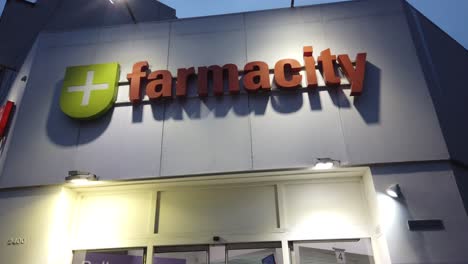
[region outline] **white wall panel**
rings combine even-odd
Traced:
[[[293,235],[299,239],[306,237],[310,239],[317,238],[336,238],[369,236],[369,222],[367,202],[365,198],[362,183],[358,178],[352,181],[332,182],[293,183],[284,185],[284,199],[286,223],[287,228]]]
[[[102,43],[119,43],[117,42],[132,40],[139,36],[140,34],[139,26],[134,24],[123,24],[125,25],[120,25],[101,28],[100,34],[99,37],[99,42]]]
[[[233,97],[216,98],[212,97],[202,100],[197,99],[175,100],[166,104],[162,152],[161,176],[174,175],[180,175],[192,173],[251,170],[251,144],[248,114],[247,96],[241,95]]]
[[[164,107],[161,103],[152,105],[143,105],[139,107],[116,107],[109,113],[101,119],[93,122],[82,122],[80,128],[79,144],[77,149],[76,158],[74,169],[89,171],[97,175],[101,180],[122,179],[148,177],[154,177],[159,175],[160,167],[162,132],[162,123],[164,112]]]
[[[225,187],[215,187],[200,189],[195,188],[164,191],[160,192],[160,202],[158,234],[166,234],[211,233],[215,234],[217,232],[222,234],[236,232],[247,233],[273,231],[277,226],[277,211],[274,186],[249,186],[231,187],[227,186]]]
[[[296,60],[303,64],[303,46],[314,46],[314,57],[318,56],[319,52],[328,47],[323,41],[323,29],[320,22],[320,15],[319,8],[311,8],[303,10],[301,9],[286,10],[286,9],[268,12],[252,13],[245,14],[246,27],[247,61],[264,61],[269,65],[270,69],[274,68],[276,62],[281,59],[291,58]],[[311,22],[304,22],[306,20]]]
[[[74,220],[73,245],[74,248],[92,248],[97,246],[98,248],[113,247],[124,244],[127,240],[146,236],[151,233],[154,226],[151,220],[154,213],[153,209],[154,193],[147,191],[129,191],[131,192],[103,193],[99,193],[88,195],[83,195],[80,200],[77,216]]]
[[[260,95],[250,96],[252,140],[253,164],[255,169],[264,169],[294,167],[304,167],[313,165],[316,158],[330,157],[346,163],[347,159],[346,150],[343,140],[337,103],[337,94],[333,92],[321,91],[320,92],[304,93],[298,92],[275,94],[271,96],[267,95]]]
[[[447,159],[448,154],[399,1],[353,1],[344,3],[172,21],[42,34],[25,94],[25,104],[18,109],[18,120],[5,167],[2,186],[15,186],[61,183],[69,170],[81,165],[83,170],[95,170],[109,179],[138,178],[148,174],[158,177],[158,157],[162,162],[162,176],[270,168],[311,166],[316,157],[330,157],[350,164],[437,159]],[[139,111],[128,105],[120,105],[110,120],[103,119],[84,125],[83,134],[79,134],[77,122],[69,120],[58,108],[58,93],[66,66],[116,61],[121,64],[121,81],[126,81],[126,75],[136,61],[148,60],[152,70],[169,68],[175,77],[177,68],[217,64],[236,63],[241,70],[248,60],[264,60],[273,68],[277,60],[290,57],[302,61],[302,49],[303,45],[313,45],[315,58],[322,49],[330,48],[334,54],[348,53],[353,60],[356,52],[368,52],[364,93],[360,98],[348,97],[349,89],[328,88],[318,93],[296,95],[281,93],[265,96],[248,96],[201,99],[195,98],[184,101],[167,100],[165,112],[171,117],[156,121],[145,113],[139,122],[133,122]],[[135,172],[134,167],[119,171],[96,158],[107,148],[114,150],[114,146],[129,148],[129,153],[142,155],[156,159],[152,167],[143,167]],[[142,139],[121,143],[122,130],[129,130]],[[150,140],[146,140],[160,125],[164,127],[163,144],[158,143],[159,131]],[[128,158],[127,154],[114,151],[108,158],[119,162]],[[119,102],[125,102],[128,87],[122,87],[119,97]],[[78,140],[84,144],[77,150],[75,146]],[[147,164],[142,159],[134,164]],[[193,82],[188,92],[193,93]],[[131,112],[132,122],[127,122]]]
[[[246,62],[245,36],[243,20],[241,15],[232,15],[234,16],[200,18],[192,20],[184,20],[172,22],[171,27],[171,34],[169,58],[169,69],[176,77],[178,68],[196,67],[201,66],[219,65],[221,66],[228,63],[236,64],[241,70]]]
[[[0,217],[1,221],[0,230],[0,263],[33,263],[37,262],[54,264],[69,263],[67,260],[71,260],[71,255],[69,231],[69,227],[72,213],[73,197],[69,192],[61,188],[54,187],[50,188],[39,188],[24,190],[13,190],[0,192]],[[24,244],[8,245],[7,242],[11,238],[20,238],[24,239]]]
[[[38,49],[38,41],[37,39],[28,54],[23,64],[16,75],[16,77],[11,85],[10,89],[8,93],[7,100],[15,102],[16,108],[20,107],[27,84],[21,80],[22,76],[29,74],[34,61],[35,56]],[[3,147],[0,153],[2,153],[0,160],[0,172],[3,172],[4,167],[7,156],[6,154],[8,150],[12,143],[11,136],[16,126],[17,115],[14,115],[9,124],[10,130],[6,135],[3,143]],[[4,175],[7,175],[2,173],[0,176],[0,185],[2,184]]]
[[[45,184],[62,183],[67,173],[73,166],[78,134],[78,122],[69,118],[61,112],[59,105],[59,99],[62,82],[66,67],[70,65],[90,64],[94,63],[94,50],[92,46],[76,46],[60,48],[49,48],[38,51],[38,54],[34,61],[33,68],[28,78],[28,82],[21,106],[16,113],[18,115],[11,143],[13,147],[9,148],[2,181],[2,186],[41,185]]]
[[[88,28],[90,29],[76,30],[72,31],[54,32],[46,32],[40,33],[38,39],[40,48],[48,48],[70,46],[74,46],[91,45],[96,44],[99,42],[101,34],[101,28]]]
[[[243,29],[242,14],[232,14],[234,15],[214,16],[202,17],[190,19],[184,19],[172,21],[172,35],[191,35],[203,33],[213,33],[215,32],[224,33],[227,31],[235,31]]]
[[[464,210],[463,204],[451,168],[446,164],[435,164],[422,166],[410,165],[376,167],[372,169],[373,179],[377,193],[381,219],[380,228],[387,241],[391,258],[393,263],[464,263],[468,258],[468,252],[466,248],[468,241],[468,218]],[[410,231],[407,227],[407,220],[420,220],[423,219],[441,219],[446,229],[438,231]],[[385,190],[388,186],[397,182],[400,186],[403,197],[399,201],[385,195]]]
[[[324,25],[326,31],[336,33],[327,35],[326,39],[335,54],[348,53],[354,59],[355,54],[359,52],[367,52],[366,77],[362,97],[349,97],[349,90],[340,93],[340,108],[345,141],[348,148],[350,162],[355,164],[434,159],[444,159],[448,158],[447,150],[428,90],[415,51],[404,17],[400,15],[351,18],[329,22]]]
[[[139,61],[148,61],[151,70],[154,71],[163,69],[167,69],[167,63],[169,39],[169,23],[148,23],[134,25],[125,25],[116,27],[102,28],[100,35],[100,44],[96,51],[96,60],[102,63],[111,62],[118,62],[121,68],[120,81],[127,82],[127,74],[132,72],[133,64]]]
[[[320,8],[314,7],[316,8],[312,8],[302,9],[304,8],[286,9],[271,10],[256,12],[246,13],[245,16],[246,26],[248,29],[257,28],[273,29],[279,26],[290,25],[295,25],[304,23],[305,21],[310,22],[320,22],[321,19],[320,14]]]

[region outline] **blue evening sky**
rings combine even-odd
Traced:
[[[468,0],[407,0],[422,13],[466,48],[468,50]],[[229,13],[233,13],[256,10],[280,8],[290,6],[290,0],[191,0],[162,0],[160,1],[176,9],[177,15],[180,18],[203,16]],[[323,3],[339,2],[342,0],[295,0],[295,6],[319,4]],[[0,16],[1,16],[6,0],[0,0]]]
[[[466,48],[468,49],[468,0],[406,0],[409,2],[422,13]],[[242,12],[256,10],[290,7],[290,0],[227,0],[223,1],[219,0],[162,0],[162,2],[176,9],[177,15],[180,18],[203,16],[230,13]],[[295,6],[308,5],[323,3],[340,2],[340,0],[295,0]]]

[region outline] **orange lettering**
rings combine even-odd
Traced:
[[[283,59],[278,61],[275,65],[274,74],[274,79],[277,85],[282,88],[293,88],[297,87],[301,85],[302,77],[299,73],[301,69],[301,65],[297,60],[291,59]],[[284,68],[288,68],[289,70],[287,73]],[[286,76],[286,72],[287,74],[289,76]]]
[[[177,70],[177,74],[176,91],[176,96],[179,97],[185,97],[187,94],[187,85],[189,77],[190,77],[195,74],[195,71],[193,67],[191,67],[187,69],[185,68],[181,68]]]
[[[227,71],[228,77],[228,83],[229,93],[234,94],[239,93],[239,78],[238,69],[236,65],[232,64],[227,64],[222,67],[217,65],[213,65],[209,67],[198,67],[198,92],[199,96],[208,96],[208,76],[211,71],[213,83],[213,89],[214,95],[219,96],[224,95],[223,84],[223,77],[224,71]]]
[[[150,80],[146,87],[146,93],[151,100],[157,99],[161,97],[171,97],[172,95],[172,76],[170,72],[166,70],[161,70],[150,73],[148,76],[148,80]],[[157,89],[158,87],[162,87],[158,90]]]
[[[147,77],[147,75],[146,71],[148,68],[148,62],[146,61],[142,61],[135,63],[133,66],[132,73],[127,74],[127,79],[130,83],[130,89],[129,93],[130,101],[133,103],[137,103],[141,101],[141,81],[142,79]]]
[[[340,84],[340,79],[336,74],[334,68],[334,63],[336,60],[336,56],[332,56],[329,48],[320,53],[318,60],[322,67],[324,77],[326,85],[329,86],[336,86]]]
[[[306,46],[304,47],[303,48],[303,55],[306,73],[307,85],[308,88],[315,88],[318,86],[317,81],[315,66],[316,65],[315,60],[313,56],[313,47],[311,46]]]
[[[268,66],[265,62],[259,61],[253,61],[255,62],[250,62],[245,65],[244,68],[245,75],[243,80],[244,86],[247,92],[256,92],[260,89],[267,90],[271,90],[271,86],[269,76],[269,70]]]
[[[338,55],[338,62],[341,66],[345,75],[349,80],[351,84],[351,96],[359,96],[362,92],[365,72],[366,60],[366,53],[359,53],[356,57],[356,67],[354,68],[352,64],[348,55]]]

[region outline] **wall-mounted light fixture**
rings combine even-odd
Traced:
[[[313,167],[314,170],[325,170],[335,168],[340,166],[340,161],[338,160],[334,160],[330,158],[317,158]]]
[[[82,184],[86,184],[92,182],[94,182],[98,180],[98,177],[95,175],[88,172],[86,172],[74,170],[75,171],[70,171],[69,170],[68,175],[65,179],[65,181],[71,183],[79,185]]]
[[[391,184],[386,190],[386,194],[389,196],[393,198],[399,198],[401,195],[401,190],[399,186],[399,184]]]

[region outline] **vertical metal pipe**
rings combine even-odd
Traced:
[[[124,3],[129,13],[134,24],[138,23],[137,22],[135,17],[127,1],[124,1]]]

